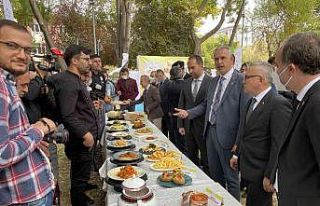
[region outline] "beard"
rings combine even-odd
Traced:
[[[0,65],[1,69],[2,68],[11,74],[15,76],[18,76],[23,74],[27,72],[28,70],[27,66],[23,69],[16,69],[9,67],[8,67],[4,65]]]

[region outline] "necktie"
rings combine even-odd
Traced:
[[[210,120],[209,120],[212,125],[215,124],[216,120],[216,112],[219,106],[220,100],[221,100],[222,90],[223,82],[225,79],[225,77],[221,76],[219,80],[217,90],[214,101],[213,100],[213,105],[211,107],[211,113]]]
[[[192,80],[194,81],[194,86],[192,92],[193,99],[195,102],[196,98],[198,92],[199,84],[199,80],[197,79]]]
[[[253,109],[256,102],[257,102],[256,98],[252,98],[251,101],[251,102],[248,109],[246,116],[246,123],[247,123],[249,119],[252,114],[252,112],[255,110]]]

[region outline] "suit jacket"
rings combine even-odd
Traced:
[[[160,118],[163,116],[163,112],[161,106],[161,100],[158,88],[150,84],[149,88],[146,90],[144,90],[143,94],[140,98],[140,99],[135,102],[135,104],[139,104],[143,102],[144,102],[144,110],[148,116],[149,119],[151,120],[155,119]]]
[[[251,114],[250,118],[246,122],[246,116],[247,112],[244,112],[241,119],[241,138],[239,148],[240,146],[240,165],[241,177],[250,181],[262,183],[263,177],[267,177],[270,179],[272,169],[276,163],[276,157],[282,140],[290,120],[291,116],[291,104],[282,96],[278,94],[275,90],[270,90],[262,99]],[[248,103],[246,111],[248,110],[250,103]]]
[[[168,116],[169,110],[169,93],[170,81],[167,77],[163,82],[159,84],[159,89],[161,100],[161,105],[163,112],[165,116]]]
[[[184,84],[182,86],[179,101],[178,108],[184,109],[187,110],[192,108],[200,104],[204,101],[207,91],[207,89],[209,85],[212,80],[212,78],[205,74],[197,94],[195,101],[193,100],[192,91],[192,84],[193,78],[191,78],[184,80]],[[185,128],[186,132],[190,130],[190,124],[194,124],[195,128],[197,128],[199,132],[199,134],[203,134],[204,124],[204,116],[200,116],[191,120],[187,119],[183,120],[178,118],[178,122],[177,123],[178,128]]]
[[[129,100],[127,99],[133,100],[137,97],[139,93],[136,81],[134,79],[130,78],[128,79],[119,79],[116,85],[116,91],[121,91],[122,94],[120,95],[119,99],[122,100]]]
[[[297,109],[294,113],[291,120],[282,145],[280,148],[278,159],[278,175],[280,196],[279,205],[288,206],[316,206],[320,205],[320,122],[320,81],[318,81],[310,88],[300,103]]]
[[[236,142],[237,134],[238,134],[240,118],[240,114],[245,107],[250,97],[242,91],[244,77],[239,71],[235,70],[234,71],[227,87],[221,99],[220,104],[216,112],[216,123],[217,137],[220,144],[224,149],[231,149]],[[204,101],[200,104],[194,108],[188,110],[189,114],[189,119],[193,119],[202,115],[205,114],[204,135],[202,136],[206,137],[206,132],[208,127],[210,110],[213,103],[213,99],[214,93],[220,76],[216,76],[210,83],[208,87],[207,95]]]

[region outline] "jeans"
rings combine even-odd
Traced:
[[[52,206],[53,204],[53,192],[54,191],[50,192],[45,196],[42,198],[38,200],[27,203],[21,204],[14,204],[11,206]]]

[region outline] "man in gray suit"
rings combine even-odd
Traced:
[[[229,164],[229,161],[232,156],[235,149],[235,145],[238,132],[240,117],[240,113],[247,103],[249,97],[242,92],[243,75],[238,71],[233,68],[234,64],[234,57],[229,48],[224,46],[216,49],[213,56],[216,67],[220,75],[216,76],[211,82],[208,88],[207,96],[204,102],[194,108],[188,110],[176,109],[178,113],[174,114],[182,118],[187,118],[192,119],[205,114],[204,137],[206,137],[206,142],[210,174],[214,181],[218,182],[228,190],[236,199],[240,200],[240,188],[238,171],[232,169]]]
[[[164,115],[161,106],[161,100],[159,90],[158,88],[150,84],[150,80],[148,76],[147,75],[143,75],[140,77],[140,81],[141,85],[144,89],[144,91],[141,97],[137,100],[133,102],[132,103],[135,104],[139,104],[143,102],[144,104],[144,110],[147,115],[148,115],[148,119],[160,130],[161,130],[161,126],[162,116]],[[131,103],[131,101],[124,101],[125,104],[131,104]]]
[[[192,55],[194,56],[189,57],[187,64],[191,78],[185,79],[181,91],[180,96],[179,103],[178,107],[186,110],[190,109],[200,104],[204,101],[206,94],[208,86],[212,78],[205,74],[203,65],[203,61],[201,57],[197,55]],[[183,120],[181,119],[176,120],[180,135],[185,136],[186,150],[186,154],[196,165],[201,166],[204,171],[208,174],[208,166],[207,153],[206,149],[205,140],[202,135],[203,135],[204,123],[204,116],[200,116],[191,120],[187,119]],[[201,159],[199,159],[199,150],[201,155]]]

